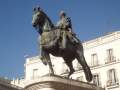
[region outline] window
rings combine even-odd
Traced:
[[[113,54],[113,49],[108,49],[107,52],[107,62],[111,62],[114,61]]]
[[[108,79],[107,84],[108,86],[113,85],[115,85],[117,82],[116,72],[115,69],[110,69],[108,72]]]
[[[37,77],[38,75],[38,69],[33,69],[33,78]]]
[[[98,57],[96,53],[94,54],[92,54],[91,57],[91,62],[92,66],[97,66],[98,64]]]
[[[94,76],[93,74],[93,82],[96,86],[100,86],[100,79],[99,74],[95,74]]]

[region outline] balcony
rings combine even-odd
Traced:
[[[116,62],[116,57],[112,56],[110,56],[106,58],[105,61],[106,61],[105,64],[110,64],[108,63]]]
[[[107,82],[107,86],[106,84],[107,88],[112,89],[110,88],[115,88],[119,87],[119,81],[118,80],[116,81],[108,80]]]
[[[92,62],[89,64],[90,68],[92,68],[100,66],[100,63],[98,61],[100,60],[97,60],[97,62]]]
[[[91,68],[96,67],[101,65],[97,63],[95,64],[90,65]]]

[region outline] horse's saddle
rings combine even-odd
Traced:
[[[43,32],[41,36],[41,45],[44,45],[42,46],[52,44],[58,43],[57,42],[60,37],[60,30],[50,30],[52,31]]]
[[[52,30],[47,32],[43,32],[43,34],[41,36],[41,45],[44,46],[50,47],[51,46],[55,45],[62,36],[62,35],[64,31],[63,31],[59,29],[55,30]],[[65,31],[66,35],[71,42],[74,43],[79,43],[79,40],[68,31]],[[59,41],[59,43],[60,43],[60,42]]]

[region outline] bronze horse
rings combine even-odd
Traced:
[[[60,29],[56,29],[55,27],[47,15],[41,10],[36,12],[33,15],[32,23],[33,27],[35,27],[38,32],[39,33],[41,37],[41,41],[38,42],[43,42],[42,41],[42,39],[46,40],[47,39],[46,43],[42,44],[40,43],[40,44],[43,48],[44,55],[44,59],[46,59],[46,62],[48,64],[51,71],[51,74],[54,74],[53,68],[51,62],[50,55],[48,54],[52,54],[53,56],[62,57],[64,60],[67,66],[69,67],[70,71],[68,76],[69,76],[75,71],[72,64],[72,61],[76,58],[80,64],[81,64],[85,74],[86,78],[86,79],[88,82],[92,81],[92,74],[90,69],[85,60],[84,55],[82,43],[79,40],[79,43],[73,43],[69,40],[67,40],[66,48],[65,49],[61,49],[60,46],[61,41],[60,34],[61,30]],[[51,30],[45,31],[44,32],[44,28],[43,30],[46,20],[50,23],[50,26]],[[46,63],[43,60],[42,60],[44,64]],[[49,39],[52,38],[51,40]]]

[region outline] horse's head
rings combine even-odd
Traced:
[[[42,18],[43,14],[42,10],[38,7],[36,8],[34,8],[33,13],[34,13],[33,16],[32,23],[33,27],[35,27],[41,24],[41,23],[45,23],[40,21],[44,18]]]
[[[50,28],[51,28],[55,27],[54,26],[52,22],[49,18],[43,11],[43,9],[42,11],[40,7],[34,8],[34,9],[33,13],[34,11],[32,22],[33,27],[37,28],[39,33],[41,34],[42,33],[46,24],[46,22],[48,26],[48,23]],[[39,29],[43,29],[43,30],[41,30]]]
[[[39,18],[40,20],[39,14],[41,13],[38,12],[33,15],[32,23],[33,27],[36,27],[39,23]]]

